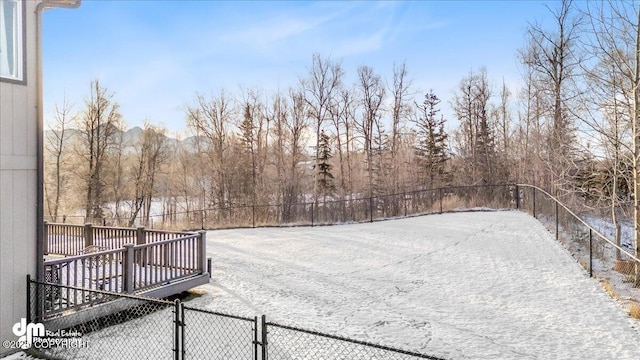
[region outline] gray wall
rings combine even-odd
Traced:
[[[0,81],[0,340],[15,340],[11,326],[26,315],[26,287],[25,278],[27,274],[36,275],[36,202],[37,180],[37,97],[36,78],[37,74],[36,63],[36,19],[35,10],[39,1],[27,1],[25,14],[26,36],[26,84],[16,84]],[[0,356],[8,351],[0,345]]]

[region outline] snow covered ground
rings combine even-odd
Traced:
[[[276,228],[209,231],[207,251],[213,259],[214,268],[211,284],[200,287],[208,294],[191,301],[189,305],[229,313],[249,316],[266,314],[270,321],[356,338],[452,359],[640,359],[640,322],[633,319],[587,274],[541,224],[526,214],[512,211],[444,214],[372,223],[308,228]]]
[[[631,318],[580,266],[540,223],[526,214],[514,211],[497,211],[435,215],[362,224],[317,227],[220,230],[209,232],[207,251],[213,259],[213,278],[209,284],[196,289],[206,294],[187,302],[188,306],[250,317],[265,314],[270,321],[392,346],[450,359],[640,359],[640,322]],[[80,359],[114,358],[108,354],[117,349],[120,358],[171,358],[171,309],[166,309],[138,319],[85,335],[90,344],[86,349],[55,352],[59,357]],[[217,334],[205,327],[195,331],[215,343]]]

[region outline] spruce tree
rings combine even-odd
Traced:
[[[333,167],[329,162],[332,156],[331,152],[330,137],[323,131],[321,131],[318,143],[318,185],[319,192],[323,197],[325,202],[327,197],[332,195],[335,191],[335,186],[333,182],[334,177],[331,171]]]
[[[426,95],[422,104],[416,104],[418,111],[415,121],[417,128],[415,150],[423,176],[423,184],[431,187],[448,182],[448,173],[446,169],[446,163],[449,158],[448,143],[448,135],[445,131],[444,126],[446,121],[442,115],[438,116],[440,110],[438,107],[440,100],[431,89]],[[425,184],[427,178],[429,183]]]
[[[256,192],[256,161],[255,136],[256,128],[254,122],[254,112],[250,104],[244,104],[243,119],[239,126],[240,145],[239,174],[239,179],[242,184],[240,188],[243,193],[236,194],[245,200],[255,204]]]
[[[495,142],[495,138],[493,129],[489,124],[486,111],[483,107],[478,110],[479,125],[476,132],[475,147],[476,161],[474,165],[480,167],[477,172],[480,176],[479,180],[485,183],[494,183],[496,180],[501,178],[499,175],[501,169],[498,165],[498,159]]]

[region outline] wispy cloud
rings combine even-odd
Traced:
[[[343,16],[350,8],[346,7],[335,9],[320,9],[315,6],[309,6],[291,11],[275,13],[271,15],[267,15],[265,20],[259,21],[255,25],[239,29],[231,29],[219,37],[221,41],[229,43],[239,43],[259,48],[269,46],[276,42],[281,42],[302,35],[306,34],[327,26],[330,22]]]
[[[329,22],[334,17],[331,15],[309,19],[290,19],[284,18],[272,19],[256,26],[223,35],[219,38],[224,42],[241,43],[253,45],[260,47],[270,45],[271,43],[279,41],[302,34]]]
[[[331,52],[333,57],[334,56],[339,58],[377,51],[383,48],[388,31],[386,29],[382,29],[374,33],[357,35],[341,40]]]

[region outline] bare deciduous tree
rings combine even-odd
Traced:
[[[576,131],[575,120],[575,114],[581,109],[577,101],[580,94],[577,80],[578,72],[582,58],[578,50],[579,30],[583,20],[582,16],[575,13],[571,0],[562,0],[558,9],[549,9],[553,17],[554,25],[551,29],[545,29],[542,25],[537,23],[530,25],[528,32],[528,44],[522,55],[525,65],[531,68],[537,81],[533,83],[538,86],[541,94],[545,97],[545,114],[549,119],[550,124],[547,136],[547,142],[549,149],[547,153],[547,161],[549,172],[546,183],[555,194],[569,182],[570,163],[575,156],[575,135]]]
[[[314,120],[316,141],[315,144],[315,155],[314,160],[317,168],[319,156],[320,134],[323,129],[324,123],[329,119],[332,103],[340,88],[342,82],[343,72],[340,64],[329,59],[324,59],[318,54],[314,54],[311,67],[308,72],[308,77],[301,80],[301,85],[305,95],[305,99],[310,117]],[[314,201],[317,202],[318,194],[317,182],[318,182],[317,170],[314,174]]]
[[[102,87],[97,79],[91,82],[90,94],[85,100],[85,109],[77,118],[77,125],[82,134],[82,141],[79,149],[79,155],[85,159],[86,168],[85,185],[86,194],[85,213],[86,218],[103,219],[102,207],[105,201],[104,192],[104,168],[113,146],[115,137],[121,126],[122,120],[118,104],[113,101],[113,93],[108,92],[106,88]]]
[[[379,75],[374,72],[373,68],[366,66],[360,66],[357,71],[358,75],[358,87],[360,94],[360,101],[362,108],[362,112],[360,118],[356,122],[357,127],[361,134],[363,143],[366,160],[366,168],[368,187],[367,192],[371,197],[374,193],[376,174],[374,173],[377,167],[375,163],[376,147],[374,142],[381,129],[380,124],[383,108],[382,106],[386,90]]]
[[[188,126],[193,129],[196,135],[199,155],[208,155],[206,162],[201,162],[203,171],[206,165],[210,170],[211,177],[208,184],[201,184],[211,192],[210,205],[225,207],[230,199],[228,175],[229,141],[230,127],[232,123],[233,110],[230,98],[225,95],[223,90],[219,95],[208,100],[202,95],[197,95],[197,104],[186,108]],[[203,202],[202,206],[207,205]]]
[[[66,177],[64,168],[65,164],[64,158],[66,145],[68,141],[67,129],[70,123],[75,121],[71,112],[73,107],[67,100],[66,95],[60,107],[56,104],[54,110],[54,125],[50,126],[50,130],[47,134],[47,145],[46,149],[54,159],[53,164],[53,170],[54,182],[53,186],[46,184],[47,194],[47,199],[49,214],[56,222],[58,218],[61,197],[66,186]],[[55,189],[51,195],[51,188]],[[53,200],[49,199],[53,195]]]
[[[597,58],[592,67],[585,66],[587,80],[590,85],[591,100],[598,108],[592,109],[591,116],[585,117],[585,123],[602,137],[602,142],[613,163],[613,187],[609,193],[612,219],[617,224],[616,208],[619,204],[619,183],[626,180],[631,186],[631,195],[633,204],[634,242],[634,256],[640,256],[640,9],[637,3],[630,3],[609,1],[588,7],[585,13],[588,20],[588,28],[591,35],[585,39],[585,48]],[[630,164],[631,179],[625,179],[626,164]],[[636,266],[636,285],[640,285],[640,268]],[[616,236],[619,240],[619,230]]]
[[[144,225],[150,225],[149,221],[151,205],[155,194],[155,189],[159,171],[161,167],[169,158],[170,153],[166,141],[166,129],[161,127],[152,125],[148,122],[145,122],[144,128],[136,148],[136,161],[132,172],[134,175],[134,191],[133,195],[131,216],[129,220],[129,226],[133,226],[135,223],[140,211],[143,210],[144,218]]]
[[[400,158],[400,154],[402,143],[401,133],[402,127],[402,123],[407,117],[410,107],[408,98],[412,95],[410,91],[411,86],[411,82],[408,78],[405,62],[398,66],[394,65],[393,72],[393,83],[389,90],[393,99],[391,123],[392,124],[390,140],[390,159],[392,179],[391,189],[394,193],[399,191],[400,187],[401,163]]]

